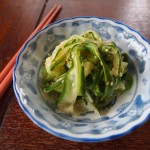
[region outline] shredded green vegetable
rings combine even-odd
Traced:
[[[132,77],[128,71],[128,67],[127,55],[120,52],[115,43],[110,41],[103,40],[97,33],[91,30],[87,30],[83,35],[73,35],[68,39],[60,43],[54,50],[51,56],[47,57],[44,64],[41,69],[40,73],[42,77],[43,83],[43,90],[45,93],[56,92],[60,95],[55,102],[56,106],[61,112],[69,114],[76,115],[91,111],[98,112],[103,109],[110,106],[111,102],[115,97],[120,95],[131,88],[133,81]]]

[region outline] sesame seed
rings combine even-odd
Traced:
[[[112,86],[113,86],[113,81],[109,84]]]

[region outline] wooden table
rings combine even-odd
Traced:
[[[82,0],[1,0],[0,5],[0,70],[2,70],[16,51],[23,43],[37,25],[45,16],[55,3],[61,3],[63,7],[62,11],[59,14],[56,19],[57,20],[68,17],[79,16],[97,16],[109,18],[117,20],[126,24],[140,32],[142,35],[150,41],[150,0]],[[69,141],[62,139],[56,137],[46,132],[37,126],[32,122],[29,119],[24,113],[19,106],[13,91],[12,84],[8,89],[5,94],[0,101],[0,122],[1,126],[0,131],[0,150],[6,150],[10,149],[14,150],[19,149],[17,150],[42,149],[71,149],[87,150],[94,149],[92,150],[105,149],[141,149],[146,150],[150,149],[150,121],[146,122],[145,124],[128,135],[118,139],[112,141],[101,143],[80,143]]]

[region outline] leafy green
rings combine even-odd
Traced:
[[[43,80],[43,90],[45,93],[49,93],[53,91],[61,94],[56,101],[57,108],[64,113],[71,114],[81,114],[90,111],[96,112],[111,106],[115,98],[131,88],[133,81],[131,74],[128,71],[128,56],[121,53],[114,42],[104,40],[95,32],[90,30],[81,35],[74,35],[68,39],[60,43],[54,50],[51,56],[47,57],[45,62],[45,66],[42,67],[40,73]]]

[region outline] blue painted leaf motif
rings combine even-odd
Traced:
[[[44,116],[41,114],[39,110],[34,110],[35,115],[40,118],[45,120]]]
[[[36,70],[32,69],[28,72],[33,76],[34,76],[35,72],[35,71]]]
[[[27,60],[29,56],[28,55],[26,52],[23,56],[23,59]]]
[[[66,23],[62,23],[60,26],[61,28],[62,26],[62,28],[67,26],[67,24]]]
[[[144,78],[145,79],[142,79],[144,85],[146,85],[148,81],[148,80]]]
[[[36,95],[37,95],[37,90],[35,89],[31,83],[28,83],[26,84],[31,91]]]
[[[50,29],[45,33],[49,34],[53,34],[53,29]]]
[[[135,103],[137,107],[138,108],[144,107],[143,106],[143,102],[141,98],[141,95],[138,95],[135,101]]]
[[[19,68],[19,74],[22,76],[24,73],[23,64],[22,62]]]
[[[43,110],[47,111],[50,110],[45,107],[41,105],[40,106]]]
[[[81,124],[74,124],[75,127],[86,127],[88,125],[83,123]]]
[[[96,129],[94,130],[89,131],[93,134],[100,134],[100,131]]]
[[[72,26],[79,26],[79,22],[77,21],[78,22],[74,22],[73,21]]]
[[[122,118],[127,117],[127,113],[126,113],[119,115],[118,119],[119,118]]]
[[[39,63],[36,59],[33,58],[31,63],[32,63],[33,68],[34,67],[37,67]],[[32,73],[31,72],[31,74],[32,74]]]
[[[124,29],[120,27],[116,26],[113,27],[120,33],[124,31]]]
[[[35,50],[37,46],[37,42],[33,42],[29,45],[29,49],[30,48],[33,50]]]
[[[116,110],[120,113],[122,112],[129,106],[130,102],[129,102],[123,104]]]
[[[120,129],[124,127],[124,125],[118,125],[116,128],[116,129]]]
[[[140,109],[141,111],[143,107],[143,103],[144,104],[142,100],[141,95],[138,95],[135,99],[135,105],[133,105],[133,107],[127,112],[120,115],[119,114],[119,118],[129,117],[128,116],[135,118],[133,119],[135,119],[137,115],[138,118],[139,113],[141,113]]]
[[[145,69],[145,63],[146,63],[143,58],[144,57],[140,57],[138,56],[136,51],[132,49],[130,49],[129,52],[130,55],[134,57],[135,57],[136,60],[137,58],[139,70],[140,73],[143,73]]]
[[[138,56],[137,55],[137,52],[135,50],[131,49],[130,48],[129,53],[130,55],[134,57]]]
[[[144,72],[145,68],[145,63],[147,63],[143,60],[142,56],[141,59],[139,56],[138,60],[139,66],[139,72],[142,73]]]
[[[144,52],[148,53],[146,48],[145,48],[141,51]]]
[[[24,99],[26,99],[27,103],[28,103],[32,100],[26,95],[25,94]]]
[[[109,119],[109,117],[107,116],[100,118],[100,121],[104,121]]]

